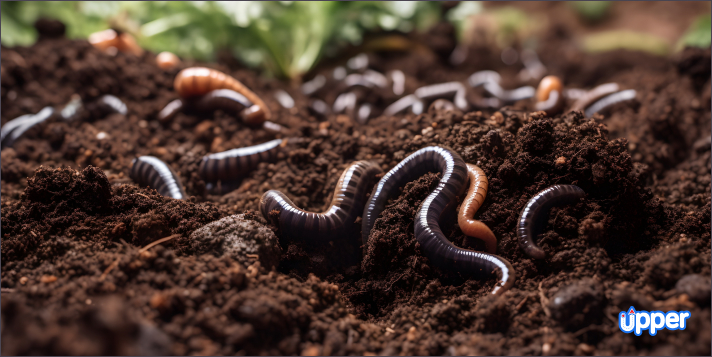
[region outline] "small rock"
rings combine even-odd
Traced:
[[[273,231],[258,222],[246,219],[243,213],[226,217],[206,225],[192,233],[190,238],[193,249],[199,254],[212,253],[218,255],[228,254],[245,266],[253,264],[255,254],[262,266],[269,270],[278,265],[282,253],[276,236]]]
[[[589,325],[598,321],[602,316],[601,312],[605,304],[605,297],[600,285],[590,278],[586,278],[567,286],[558,291],[550,300],[549,307],[553,318],[566,327],[572,330],[576,330]]]
[[[710,278],[697,274],[690,274],[684,276],[677,281],[675,288],[678,292],[687,294],[690,300],[696,303],[701,307],[710,306],[711,296],[711,287]]]

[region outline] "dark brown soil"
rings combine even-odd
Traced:
[[[266,100],[277,122],[304,139],[273,164],[261,164],[226,195],[208,195],[196,169],[203,154],[262,143],[276,136],[265,130],[246,126],[223,111],[202,115],[179,114],[172,123],[160,124],[155,115],[176,96],[171,87],[175,74],[193,62],[169,71],[158,69],[150,52],[139,58],[119,53],[115,58],[101,53],[86,42],[47,37],[30,48],[2,49],[2,123],[50,105],[61,107],[76,93],[89,105],[103,94],[115,94],[127,104],[128,115],[89,111],[73,122],[52,121],[37,127],[2,153],[2,354],[300,354],[304,355],[489,354],[607,354],[710,355],[710,218],[710,50],[688,49],[667,59],[622,51],[596,55],[582,54],[555,28],[544,37],[539,55],[552,74],[560,75],[568,86],[586,88],[612,81],[638,91],[638,100],[619,104],[590,120],[577,111],[550,117],[532,111],[533,103],[521,102],[498,111],[447,112],[432,109],[423,114],[373,118],[363,127],[345,115],[313,116],[298,88],[231,65],[204,64],[232,74]],[[300,208],[320,212],[328,203],[341,172],[354,160],[375,160],[387,171],[415,150],[430,145],[448,146],[485,171],[490,181],[489,193],[477,216],[498,236],[498,254],[512,262],[517,274],[516,287],[499,298],[490,295],[495,280],[475,280],[431,266],[413,237],[413,216],[419,204],[437,184],[439,176],[432,173],[406,185],[378,219],[363,257],[358,230],[340,242],[297,242],[281,240],[280,266],[270,271],[256,258],[237,257],[195,244],[190,234],[207,224],[236,213],[243,230],[260,230],[267,222],[258,212],[259,197],[270,188],[285,192]],[[426,84],[465,79],[475,70],[490,69],[502,72],[504,85],[513,84],[520,67],[503,65],[496,50],[471,47],[468,61],[459,67],[449,66],[446,54],[453,48],[452,29],[443,24],[427,35],[410,39],[427,45],[433,52],[370,53],[370,67],[382,71],[399,68],[406,74],[406,93]],[[553,184],[577,184],[588,194],[582,203],[553,209],[539,243],[548,254],[546,261],[531,260],[520,250],[514,229],[519,212],[535,193]],[[156,155],[177,171],[191,199],[176,202],[133,184],[127,175],[132,159],[140,155]],[[623,334],[618,328],[616,315],[632,305],[643,310],[687,310],[692,312],[686,331],[660,331],[657,336]],[[455,223],[444,228],[455,245],[481,250],[484,244],[464,236]],[[363,94],[379,113],[397,97],[385,90]],[[272,94],[278,89],[287,90],[297,103],[293,109],[282,108]],[[330,104],[338,93],[327,90],[316,94]],[[170,235],[168,240],[148,250],[139,248]],[[314,71],[329,74],[335,61]]]

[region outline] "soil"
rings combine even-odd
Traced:
[[[461,112],[431,108],[419,115],[376,116],[363,126],[345,115],[315,115],[297,85],[267,79],[230,61],[204,65],[231,74],[263,98],[287,133],[280,134],[244,125],[231,113],[182,114],[162,125],[155,117],[176,96],[171,85],[178,70],[197,64],[186,61],[172,71],[157,68],[154,53],[105,55],[84,41],[46,35],[30,48],[2,48],[2,123],[50,105],[60,108],[78,93],[88,108],[103,94],[113,94],[127,103],[128,115],[87,110],[76,121],[50,121],[27,132],[12,148],[2,149],[2,354],[130,354],[473,355],[619,354],[710,355],[710,100],[710,49],[687,49],[667,58],[623,51],[592,55],[581,53],[557,26],[550,27],[538,52],[549,73],[561,76],[568,87],[587,88],[610,81],[638,91],[637,100],[615,105],[590,119],[575,111],[548,117],[526,100],[500,110]],[[361,248],[359,228],[339,242],[286,241],[261,249],[280,232],[258,213],[260,195],[270,189],[283,191],[301,208],[319,212],[327,206],[341,172],[354,160],[374,160],[386,171],[415,150],[430,145],[448,146],[485,171],[490,183],[488,196],[475,217],[489,226],[498,238],[497,253],[512,263],[518,276],[515,287],[500,297],[490,295],[496,280],[475,280],[431,266],[413,236],[413,217],[419,204],[437,184],[440,175],[432,173],[406,185],[377,220],[368,244]],[[383,72],[398,68],[406,74],[406,94],[425,84],[465,79],[476,70],[489,69],[502,73],[504,87],[513,88],[522,65],[504,66],[496,49],[472,46],[464,64],[452,67],[446,59],[454,46],[453,29],[442,23],[427,34],[410,36],[430,51],[369,52],[369,68]],[[203,155],[290,136],[303,137],[274,163],[262,163],[240,181],[237,189],[224,195],[208,194],[196,170]],[[582,203],[553,209],[538,243],[549,255],[545,261],[531,260],[520,250],[514,229],[520,211],[534,194],[554,184],[576,184],[587,193]],[[142,155],[154,155],[175,169],[191,199],[180,201],[162,197],[153,190],[133,184],[127,175],[133,158]],[[631,306],[645,310],[688,310],[691,314],[686,331],[660,331],[656,337],[625,334],[618,329],[617,314]],[[372,104],[377,115],[396,98],[388,89],[361,92],[360,100]],[[464,236],[455,223],[444,228],[455,245],[482,251],[483,243]],[[221,247],[211,234],[230,230],[233,240],[261,237],[232,250]],[[285,89],[296,102],[292,109],[282,108],[273,93]],[[338,93],[329,87],[315,94],[331,105]],[[340,60],[334,60],[313,71],[329,76]],[[198,231],[201,227],[237,213],[242,215]],[[150,248],[146,245],[165,237],[170,238]],[[203,238],[210,247],[195,243]]]

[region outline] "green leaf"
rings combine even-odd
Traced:
[[[705,48],[710,48],[712,41],[712,22],[710,14],[699,16],[695,21],[681,37],[676,46],[676,50],[680,50],[686,46]]]

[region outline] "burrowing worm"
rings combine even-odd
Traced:
[[[326,211],[319,213],[308,212],[295,207],[292,201],[279,191],[273,190],[267,191],[260,200],[260,211],[265,219],[270,220],[269,213],[275,210],[279,212],[278,224],[283,235],[293,238],[312,238],[326,241],[339,238],[351,228],[363,210],[366,193],[376,180],[376,175],[382,172],[378,164],[370,161],[358,161],[349,166],[342,174],[336,186],[330,207]]]
[[[545,259],[546,253],[534,241],[535,236],[545,227],[549,210],[555,206],[571,204],[576,202],[585,196],[584,190],[574,185],[554,185],[536,194],[527,204],[520,214],[518,221],[517,233],[521,247],[528,256],[537,259]]]
[[[140,185],[148,186],[156,190],[159,194],[176,199],[186,199],[186,194],[178,177],[170,167],[158,158],[151,156],[141,156],[134,159],[132,163],[132,167],[129,173],[129,177],[134,181]]]
[[[458,216],[458,224],[463,233],[472,237],[478,238],[485,242],[488,252],[492,254],[496,253],[497,244],[497,240],[494,234],[487,225],[480,221],[472,218],[484,201],[486,197],[488,188],[488,180],[483,170],[476,165],[467,163],[467,168],[470,185],[468,193],[460,208]]]
[[[446,210],[454,208],[457,201],[457,196],[463,193],[467,182],[467,168],[465,163],[457,153],[441,147],[427,147],[417,151],[406,158],[384,175],[374,189],[364,211],[362,219],[362,238],[365,246],[375,221],[385,206],[387,200],[397,192],[398,188],[428,172],[442,172],[442,177],[437,187],[423,202],[416,214],[414,227],[415,235],[425,254],[434,264],[444,269],[468,273],[480,278],[488,277],[495,269],[500,271],[502,284],[493,289],[492,294],[500,294],[513,286],[515,279],[514,270],[509,262],[496,255],[472,251],[457,247],[446,238],[439,226],[439,222]]]

